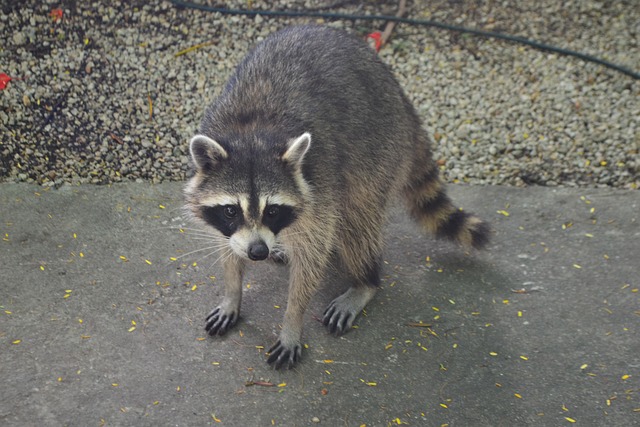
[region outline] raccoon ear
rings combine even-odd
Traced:
[[[311,142],[311,136],[307,131],[300,136],[296,138],[289,141],[287,145],[287,149],[282,156],[282,161],[289,162],[295,164],[301,164],[302,161],[310,146]]]
[[[195,135],[190,141],[189,147],[191,156],[198,170],[202,170],[214,168],[218,163],[228,157],[226,150],[222,146],[212,139],[203,135]]]

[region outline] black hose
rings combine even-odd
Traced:
[[[500,39],[527,45],[542,51],[552,52],[575,57],[585,61],[598,64],[625,74],[640,81],[640,73],[602,59],[586,54],[542,43],[522,37],[446,24],[437,21],[416,19],[393,16],[379,15],[365,15],[343,14],[328,12],[288,11],[258,10],[244,10],[213,7],[179,0],[170,0],[177,7],[214,12],[218,12],[222,14],[256,16],[254,15],[284,17],[307,17],[329,19],[356,20],[374,20],[391,21],[413,25],[429,26],[451,31],[471,34],[482,37]]]

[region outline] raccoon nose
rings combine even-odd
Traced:
[[[251,260],[257,261],[264,260],[268,257],[269,253],[269,249],[264,242],[257,242],[250,246],[248,251],[248,255]]]

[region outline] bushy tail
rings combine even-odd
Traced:
[[[461,210],[455,206],[447,195],[435,164],[428,170],[424,171],[421,175],[415,176],[405,190],[405,194],[410,214],[419,224],[438,238],[446,238],[469,248],[483,249],[489,241],[491,230],[489,225],[477,216]]]

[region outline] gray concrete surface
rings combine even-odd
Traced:
[[[88,426],[111,425],[152,426],[254,426],[359,425],[492,426],[539,425],[631,426],[640,424],[640,304],[639,281],[640,229],[638,225],[640,192],[611,190],[450,186],[450,191],[460,205],[492,221],[496,233],[488,252],[470,254],[420,234],[403,214],[394,214],[388,229],[383,288],[352,331],[340,339],[329,335],[317,320],[326,305],[344,287],[337,272],[327,277],[327,285],[314,299],[306,317],[304,341],[309,345],[295,371],[275,372],[266,365],[264,351],[275,340],[286,302],[286,268],[257,264],[248,274],[241,321],[226,338],[209,338],[203,330],[203,319],[221,296],[220,270],[206,251],[182,256],[207,244],[180,230],[180,184],[159,185],[131,184],[108,187],[68,186],[56,190],[21,184],[0,184],[0,378],[0,424],[7,426]],[[420,320],[430,328],[415,326]]]

